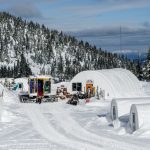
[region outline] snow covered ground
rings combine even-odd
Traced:
[[[110,105],[110,101],[99,101],[93,100],[93,102],[85,104],[80,101],[80,105],[74,106],[66,104],[66,101],[62,101],[51,103],[42,103],[41,105],[33,103],[28,103],[24,104],[19,102],[17,92],[11,91],[5,88],[4,91],[4,97],[0,99],[0,150],[65,150],[126,150],[149,150],[150,144],[150,135],[148,130],[146,131],[140,130],[131,135],[127,129],[127,124],[123,124],[117,121],[112,123],[109,116]],[[52,88],[55,89],[59,85],[53,85]],[[0,89],[4,88],[0,85]],[[115,127],[114,129],[113,124]]]

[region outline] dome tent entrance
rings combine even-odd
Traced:
[[[79,91],[79,89],[84,92],[87,92],[86,86],[88,81],[92,81],[92,85],[95,90],[96,90],[98,86],[99,91],[100,89],[104,91],[104,97],[107,99],[117,98],[128,97],[135,97],[144,95],[144,91],[143,93],[139,80],[135,77],[137,76],[134,75],[129,71],[125,69],[117,68],[113,69],[98,70],[84,71],[79,73],[73,78],[68,86],[68,91],[70,92]],[[79,83],[81,86],[78,87]]]
[[[146,103],[148,104],[134,104],[131,106],[129,120],[130,127],[132,131],[133,132],[141,128],[150,130],[150,116],[149,118],[150,110],[150,103]]]

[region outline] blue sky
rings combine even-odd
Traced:
[[[32,20],[41,24],[44,24],[51,29],[61,30],[69,34],[74,35],[79,39],[86,40],[92,44],[94,44],[98,47],[101,47],[110,51],[115,51],[120,50],[120,27],[121,25],[122,41],[122,50],[130,51],[134,51],[141,50],[142,52],[147,50],[150,45],[150,0],[22,0],[0,0],[0,11],[6,11],[17,16],[20,16],[24,19],[28,20]]]

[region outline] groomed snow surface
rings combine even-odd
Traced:
[[[109,114],[110,108],[110,101],[97,100],[93,98],[90,103],[85,104],[84,100],[79,102],[81,103],[77,106],[73,106],[65,103],[67,101],[62,101],[51,103],[44,103],[40,104],[30,103],[20,103],[18,99],[17,91],[11,91],[7,89],[1,85],[0,87],[1,91],[4,88],[4,97],[0,99],[0,150],[65,150],[149,150],[150,145],[149,138],[150,140],[150,135],[146,134],[148,136],[140,136],[144,134],[139,131],[138,130],[138,134],[130,134],[127,130],[127,125],[121,123],[116,121],[116,128],[114,128]],[[26,79],[18,79],[17,82],[21,81],[25,82]],[[52,88],[55,88],[59,85],[53,85]],[[144,132],[149,132],[149,130],[144,130]]]

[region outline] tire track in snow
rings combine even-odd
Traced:
[[[94,149],[90,147],[95,144],[94,150],[97,145],[101,145],[104,146],[104,149],[108,149],[123,150],[141,150],[145,148],[138,147],[134,145],[126,143],[121,141],[117,141],[110,138],[110,139],[104,137],[98,136],[97,136],[94,134],[89,132],[80,126],[79,125],[69,114],[69,113],[64,110],[65,108],[62,106],[60,106],[56,105],[52,110],[49,104],[48,106],[47,103],[45,108],[49,109],[49,113],[51,113],[54,115],[51,117],[56,118],[58,118],[55,120],[60,127],[61,128],[64,130],[65,130],[70,134],[72,134],[72,136],[77,137],[78,140],[86,141],[90,146],[86,146],[89,147],[86,149],[92,149],[90,150]],[[41,111],[37,110],[33,111],[32,108],[29,114],[29,116],[32,112],[34,116],[36,112],[37,113],[41,114],[44,119],[47,123],[45,124],[52,127],[48,129],[50,130],[49,131],[43,130],[45,131],[40,131],[42,127],[40,125],[38,132],[44,132],[44,134],[43,133],[40,135],[44,135],[44,137],[48,136],[47,140],[48,139],[53,142],[63,146],[70,147],[69,150],[72,148],[73,149],[80,149],[75,147],[80,144],[80,148],[85,146],[85,142],[84,144],[78,143],[80,142],[75,142],[72,140],[65,137],[65,142],[66,140],[65,146],[64,143],[60,144],[58,140],[57,142],[57,137],[55,137],[56,140],[49,138],[49,134],[47,133],[51,133],[50,129],[55,130],[56,135],[60,135],[64,137],[61,132],[56,131],[56,128],[55,128],[48,123],[46,119],[43,115]],[[14,104],[15,103],[18,103],[16,94],[12,93],[14,92],[7,91],[9,95],[8,97],[7,95],[8,99],[10,95],[10,101],[15,100]],[[67,128],[61,124],[65,122],[67,121],[70,126],[67,126]],[[29,111],[28,107],[29,106],[25,107],[26,111]],[[35,120],[32,122],[35,127]],[[37,114],[36,116],[36,120],[38,118]],[[70,131],[74,130],[74,132],[73,133]],[[72,144],[75,145],[73,148],[72,145]],[[101,147],[97,148],[95,149],[101,149],[99,148]],[[71,146],[68,145],[71,143]],[[38,106],[34,104],[36,107]],[[58,116],[58,112],[60,112],[59,114]],[[39,119],[38,122],[40,122]],[[31,104],[26,104],[29,105]],[[30,117],[29,118],[32,120]],[[90,137],[90,142],[89,140]],[[76,131],[75,129],[76,127]],[[66,120],[67,119],[69,120]],[[71,122],[68,122],[69,121]],[[75,125],[77,126],[74,126]]]
[[[26,105],[21,105],[23,106],[26,113],[30,119],[32,123],[34,128],[44,137],[50,141],[52,141],[52,142],[60,145],[70,149],[75,149],[80,150],[78,149],[85,150],[97,150],[102,148],[92,145],[88,143],[84,144],[82,142],[76,141],[69,139],[59,132],[49,123],[40,110],[40,107],[38,107],[42,105],[30,104],[24,104]]]
[[[42,111],[46,110],[52,115],[53,119],[53,121],[57,124],[59,129],[64,131],[68,134],[72,135],[73,136],[79,140],[96,146],[103,147],[106,149],[113,150],[111,149],[120,150],[145,150],[142,145],[142,147],[141,147],[131,144],[120,141],[118,141],[111,139],[99,136],[92,133],[86,130],[77,123],[65,109],[66,108],[62,108],[64,107],[60,105],[56,105],[56,107],[52,107],[49,105],[43,105],[44,110]]]
[[[25,126],[29,124],[30,120],[29,121],[23,118],[21,114],[22,114],[22,110],[18,112],[17,108],[21,108],[19,103],[18,94],[11,91],[6,88],[4,88],[4,96],[1,102],[1,111],[5,110],[8,111],[12,112],[12,111],[18,114],[17,117],[17,122],[9,122],[14,125],[13,126],[9,126],[6,121],[5,125],[6,125],[7,128],[4,128],[4,129],[0,131],[0,150],[8,150],[12,149],[17,150],[26,149],[31,150],[29,149],[36,150],[44,150],[56,149],[60,149],[53,144],[54,143],[49,144],[45,139],[38,139],[38,142],[36,143],[34,142],[33,144],[34,138],[35,137],[30,137],[31,135],[33,136],[35,132],[34,130],[33,134],[31,129],[31,131]],[[25,138],[28,138],[28,143],[24,143],[27,139]],[[21,123],[23,124],[20,124]],[[20,140],[21,139],[23,140]]]

